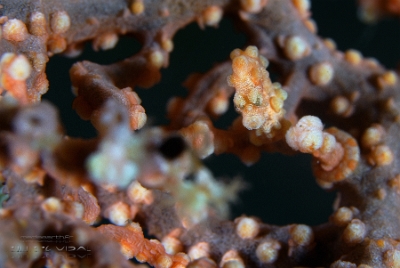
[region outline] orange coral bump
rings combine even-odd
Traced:
[[[2,89],[7,91],[14,97],[19,100],[22,104],[26,104],[28,101],[28,97],[27,88],[25,80],[30,76],[32,68],[27,58],[23,55],[17,55],[13,53],[4,53],[0,60],[0,94]]]

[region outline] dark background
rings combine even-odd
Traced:
[[[303,223],[314,225],[325,222],[331,213],[335,193],[327,193],[316,185],[312,175],[309,155],[300,155],[288,157],[277,154],[264,154],[258,163],[250,167],[246,167],[233,155],[210,156],[205,163],[217,177],[228,178],[240,176],[248,183],[249,188],[241,193],[240,200],[233,206],[232,217],[243,214],[259,216],[264,222],[276,224]],[[234,48],[243,48],[246,44],[246,36],[237,32],[229,19],[223,19],[218,29],[208,28],[203,31],[194,23],[181,30],[173,39],[174,49],[171,55],[169,68],[162,70],[162,81],[153,88],[146,90],[135,88],[141,99],[152,125],[166,124],[168,121],[165,116],[165,105],[170,97],[174,95],[186,96],[186,90],[180,85],[190,73],[207,71],[216,63],[227,59]],[[376,58],[387,67],[395,68],[400,55],[400,24],[398,19],[384,19],[373,25],[364,24],[357,18],[357,8],[354,2],[349,0],[312,0],[312,16],[317,23],[319,36],[329,37],[335,40],[339,50],[353,48],[361,51],[364,56]],[[67,134],[74,137],[90,138],[95,136],[96,132],[89,122],[82,121],[71,108],[73,97],[68,72],[73,63],[84,59],[103,64],[108,64],[133,55],[140,50],[140,45],[133,37],[122,37],[115,49],[103,52],[93,52],[90,43],[86,45],[84,53],[79,57],[72,59],[56,56],[52,57],[47,66],[47,72],[50,83],[50,90],[43,97],[58,106],[60,110],[60,116]],[[231,106],[229,112],[216,122],[217,126],[226,127],[238,115]]]

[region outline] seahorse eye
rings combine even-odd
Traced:
[[[186,144],[182,137],[178,136],[172,136],[165,139],[158,149],[161,154],[167,159],[172,160],[179,156],[186,148]]]

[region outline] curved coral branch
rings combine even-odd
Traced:
[[[16,0],[1,4],[0,67],[0,137],[1,199],[0,219],[4,236],[0,243],[0,261],[11,267],[78,265],[104,267],[112,264],[122,267],[134,267],[125,259],[134,257],[157,267],[292,267],[296,266],[365,267],[397,267],[400,241],[399,210],[399,99],[400,85],[397,72],[386,69],[374,60],[366,59],[356,50],[337,51],[333,42],[316,36],[316,26],[310,15],[310,2],[306,0],[231,1],[225,0],[187,1],[182,0],[82,1],[59,2]],[[217,181],[199,159],[215,154],[233,153],[248,165],[257,162],[262,152],[293,154],[296,150],[313,155],[313,170],[319,186],[339,191],[334,212],[327,223],[317,226],[298,224],[279,226],[263,223],[257,218],[243,215],[232,221],[224,220],[229,203],[244,184],[234,180],[227,184]],[[173,98],[166,106],[171,121],[170,125],[134,131],[143,127],[147,117],[139,96],[134,91],[135,87],[150,87],[160,80],[160,68],[167,67],[175,33],[190,22],[197,21],[200,27],[217,26],[224,14],[231,15],[249,37],[250,46],[246,50],[235,49],[231,55],[232,62],[220,63],[204,74],[191,76],[185,83],[190,92],[186,98]],[[143,45],[141,51],[125,60],[105,66],[85,61],[74,64],[70,73],[76,99],[72,105],[83,119],[90,119],[99,132],[98,137],[88,140],[68,137],[62,131],[54,107],[39,100],[48,88],[45,67],[49,57],[60,52],[72,56],[79,54],[84,42],[91,40],[95,50],[113,48],[121,35],[135,35]],[[69,258],[68,252],[54,247],[45,252],[51,243],[37,237],[73,236],[74,250],[84,249],[87,259]],[[227,130],[215,128],[212,119],[226,112],[229,101],[234,94],[233,103],[240,114]],[[20,259],[15,259],[6,249],[15,246],[32,248],[38,251],[27,250]],[[271,82],[268,69],[276,70],[280,84]],[[143,234],[143,228],[159,240],[147,240]],[[324,130],[324,122],[335,126]],[[388,1],[378,5],[383,11]],[[110,222],[103,225],[100,219],[106,219]]]

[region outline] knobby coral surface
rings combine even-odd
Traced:
[[[180,0],[92,0],[58,1],[13,0],[0,2],[0,154],[1,182],[0,235],[0,263],[5,267],[136,267],[130,259],[160,267],[400,267],[400,175],[399,164],[400,83],[397,72],[385,69],[377,60],[365,58],[356,50],[338,51],[333,41],[318,37],[316,23],[312,20],[309,0],[270,0],[250,1],[208,0],[202,1]],[[312,165],[316,181],[323,189],[338,191],[333,213],[326,223],[316,226],[299,223],[281,226],[264,223],[256,217],[243,215],[232,221],[225,220],[229,204],[246,184],[233,178],[228,184],[216,180],[200,159],[225,153],[236,155],[247,165],[256,164],[262,152],[287,154],[306,153],[313,155]],[[191,75],[184,84],[189,91],[186,98],[172,96],[165,106],[170,123],[164,126],[146,127],[147,115],[135,88],[152,86],[161,79],[160,69],[168,67],[170,53],[174,48],[173,37],[179,29],[196,20],[200,27],[217,27],[223,16],[230,16],[247,35],[249,46],[232,50],[229,60],[216,65],[206,73]],[[61,53],[71,57],[79,55],[85,42],[91,41],[95,50],[113,49],[121,35],[133,34],[142,44],[141,51],[126,59],[106,66],[86,61],[75,63],[70,71],[75,99],[72,105],[82,119],[91,121],[99,135],[92,139],[71,138],[64,134],[56,109],[40,97],[49,90],[57,90],[57,85],[49,85],[44,71],[50,56]],[[389,14],[398,14],[398,1],[359,1],[364,9],[364,19],[371,20]],[[225,129],[216,128],[214,120],[226,112],[233,104],[239,116]],[[270,68],[277,74],[279,81],[270,78]]]

